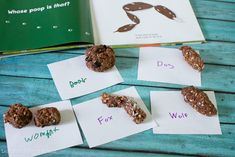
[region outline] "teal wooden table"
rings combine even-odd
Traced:
[[[152,134],[152,130],[147,131],[91,149],[89,149],[86,142],[82,145],[50,153],[42,156],[91,156],[98,157],[129,156],[129,157],[172,156],[235,156],[235,0],[191,0],[191,2],[206,39],[208,43],[197,45],[192,45],[193,48],[200,50],[202,58],[204,59],[206,64],[205,69],[202,73],[202,90],[214,90],[216,94],[216,98],[219,112],[219,117],[223,135],[212,136],[204,135],[157,135]],[[69,51],[63,51],[7,58],[0,60],[0,115],[1,115],[7,110],[9,105],[18,102],[22,103],[31,107],[43,104],[59,101],[61,101],[46,64],[74,57],[84,54],[84,50],[71,50]],[[111,92],[123,89],[135,85],[137,89],[146,105],[150,110],[150,101],[149,92],[152,90],[179,90],[184,86],[162,83],[156,83],[136,80],[137,76],[138,49],[116,49],[117,61],[116,65],[125,81],[118,85],[105,89],[106,92]],[[0,116],[0,156],[3,157],[8,156],[2,116]],[[72,104],[76,104],[98,96],[105,90],[71,100]]]

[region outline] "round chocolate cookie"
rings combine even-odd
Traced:
[[[97,72],[102,72],[107,70],[111,68],[115,65],[115,55],[114,51],[111,47],[104,45],[96,45],[92,47],[87,49],[86,54],[86,66],[90,69]]]
[[[26,107],[21,104],[13,104],[15,105],[11,105],[9,110],[4,114],[4,119],[5,123],[10,123],[12,125],[16,128],[21,128],[25,126],[30,123],[30,122],[32,119],[32,112]]]
[[[61,119],[60,112],[56,109],[58,108],[52,107],[45,107],[47,108],[43,108],[39,110],[37,110],[37,112],[35,114],[34,120],[35,124],[37,127],[41,127],[53,125],[59,124],[59,123]]]

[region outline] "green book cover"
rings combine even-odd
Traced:
[[[30,0],[11,0],[10,2],[7,0],[1,0],[0,11],[0,52],[29,50],[54,46],[58,46],[64,44],[71,44],[84,45],[94,43],[93,39],[92,26],[90,17],[90,6],[88,0]]]

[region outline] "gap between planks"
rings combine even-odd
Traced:
[[[197,19],[202,19],[209,20],[218,21],[231,22],[235,22],[235,20],[231,20],[219,19],[209,18],[197,16]]]
[[[119,149],[103,148],[91,148],[87,147],[83,146],[74,146],[72,147],[68,147],[71,149],[79,149],[90,150],[92,149],[94,152],[95,150],[100,151],[115,152],[119,152],[134,153],[142,153],[161,155],[167,155],[174,156],[172,155],[179,156],[189,156],[196,157],[194,156],[199,157],[205,157],[205,155],[188,154],[180,153],[170,152],[156,151],[140,150],[133,150]],[[4,140],[0,139],[0,144],[6,144],[6,140]],[[46,155],[45,153],[44,155]]]
[[[228,0],[230,1],[222,0],[204,0],[202,1],[207,1],[221,3],[230,3],[234,4],[235,2],[235,1]],[[193,0],[189,0],[191,1]]]
[[[76,55],[76,53],[79,57],[79,55],[84,55],[84,53],[79,53],[81,52],[75,53],[76,52],[67,51],[69,52],[63,51],[56,51],[58,52],[55,51],[53,52],[46,52],[44,53],[57,54],[61,54],[62,53],[67,54],[65,53],[70,54],[72,54]],[[212,63],[208,63],[206,62],[203,64],[208,65],[222,66],[229,67],[235,67],[235,65],[226,64]],[[118,56],[120,55],[116,56],[118,58],[122,58],[135,59],[139,59],[139,57],[135,56],[120,56],[122,55]],[[30,54],[33,55],[35,54]],[[76,57],[75,55],[74,57]]]
[[[134,86],[145,87],[160,88],[172,90],[176,89],[179,90],[186,86],[187,85],[178,85],[183,87],[173,87],[159,86],[149,85],[133,84],[129,83],[129,84],[123,82],[123,83],[118,84],[121,85]],[[1,76],[6,77],[11,77],[20,78],[31,79],[46,80],[54,80],[51,78],[46,78],[32,77],[20,76],[6,75],[0,74],[0,78]],[[224,91],[213,89],[203,88],[203,90],[210,91],[212,90],[213,91],[216,93],[229,94],[235,94],[235,92],[230,92]],[[199,89],[202,89],[202,87],[199,87]]]

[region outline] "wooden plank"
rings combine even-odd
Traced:
[[[41,75],[34,75],[34,73],[39,74],[38,70],[41,73],[48,73],[47,69],[46,64],[73,57],[77,56],[76,53],[80,54],[84,54],[84,49],[79,49],[81,50],[74,50],[64,51],[56,53],[31,55],[14,57],[10,58],[5,58],[0,60],[0,74],[6,75],[25,76],[38,77]],[[202,57],[207,64],[218,64],[231,65],[235,65],[235,44],[227,43],[209,42],[205,44],[202,44],[192,45],[192,47],[200,51]],[[119,56],[124,57],[133,57],[137,58],[139,50],[136,48],[132,49],[116,49],[116,54],[119,58]],[[67,54],[69,53],[73,53],[73,55]],[[62,53],[67,53],[65,54]]]
[[[214,42],[209,41],[203,44],[191,44],[190,46],[194,48],[196,50],[200,51],[200,54],[204,61],[208,64],[216,64],[231,65],[235,65],[235,61],[234,63],[235,57],[235,45],[234,43],[220,42]],[[116,55],[116,56],[121,57],[138,57],[139,49],[137,48],[122,48],[118,49],[115,49]],[[74,50],[60,51],[59,53],[63,52],[64,53],[84,54],[85,49],[81,49],[77,50],[78,49]],[[178,48],[181,46],[165,46],[163,47],[172,48]],[[1,66],[1,61],[0,64]]]
[[[235,42],[235,36],[232,34],[235,34],[235,22],[220,21],[204,19],[199,19],[199,23],[203,32],[204,36],[205,36],[206,40],[225,41],[231,42]]]
[[[2,107],[0,107],[0,113],[3,114],[6,109],[2,106],[8,106],[17,102],[22,103],[30,107],[48,103],[56,102],[61,100],[54,85],[52,80],[43,79],[25,78],[5,77],[6,80],[8,80],[5,84],[0,82],[0,87],[4,92],[0,92],[0,98]],[[224,123],[235,123],[235,94],[216,93],[216,98],[219,110],[220,121]],[[78,98],[72,99],[72,104],[77,104],[91,99],[100,96],[102,92],[106,91],[107,92],[111,92],[118,91],[125,88],[130,87],[130,85],[116,85],[100,91],[84,96]],[[152,87],[136,86],[137,89],[140,95],[150,111],[150,97],[149,95],[150,91],[165,90],[177,90],[179,89],[174,89],[160,88]]]
[[[222,124],[221,126],[223,135],[165,135],[159,134],[157,135],[152,133],[152,130],[145,131],[116,141],[96,147],[98,149],[112,150],[121,151],[126,151],[131,152],[129,151],[146,152],[157,153],[161,152],[177,154],[195,155],[212,156],[233,156],[235,151],[235,134],[234,125]],[[85,139],[83,137],[84,143],[81,147],[88,148],[88,146]],[[6,151],[5,147],[2,151]]]
[[[222,124],[222,128],[223,134],[222,136],[216,136],[182,135],[153,135],[151,131],[146,131],[142,133],[119,140],[99,147],[97,148],[106,149],[106,150],[99,154],[98,152],[97,156],[101,156],[105,152],[112,154],[112,152],[106,151],[107,149],[110,150],[110,149],[119,151],[120,150],[130,151],[147,152],[164,152],[180,154],[182,153],[184,154],[201,155],[232,156],[234,153],[234,149],[235,141],[233,140],[235,135],[234,124],[232,125]],[[77,152],[82,151],[79,153],[90,155],[89,152],[94,150],[90,149],[84,152],[80,148],[76,149],[67,149],[53,153],[47,155],[81,155],[76,153]],[[7,155],[6,152],[5,143],[3,147],[0,143],[1,151],[2,155]],[[1,125],[0,130],[1,139],[5,139],[4,135],[3,126]],[[228,108],[230,111],[230,113],[234,113],[234,108],[232,112],[232,110]],[[7,108],[1,107],[1,111],[6,109]],[[86,143],[82,146],[88,148]],[[144,154],[140,153],[134,155],[142,155]],[[142,95],[144,95],[148,92],[143,92]],[[72,151],[71,154],[68,152]],[[124,154],[126,153],[122,151],[121,156],[122,152]],[[145,101],[148,99],[146,97]],[[1,122],[0,124],[4,124]],[[229,119],[229,117],[226,118]]]
[[[227,5],[230,5],[231,3],[235,3],[235,0],[205,0],[206,1],[220,2],[227,3]],[[203,0],[201,0],[203,1],[205,1]]]
[[[194,10],[195,14],[197,18],[208,18],[220,20],[228,20],[235,21],[235,3],[229,3],[229,4],[222,1],[221,2],[217,1],[199,0],[190,0],[192,6]]]
[[[223,135],[221,136],[212,136],[190,135],[153,135],[151,130],[138,134],[98,147],[104,149],[110,149],[131,151],[156,152],[164,152],[180,154],[203,155],[230,156],[233,154],[235,147],[234,148],[235,143],[234,139],[235,133],[234,127],[235,117],[235,108],[234,104],[235,100],[235,94],[226,94],[216,93],[216,97],[219,110],[219,114],[220,118]],[[25,95],[21,93],[17,93],[25,99],[19,102],[30,101],[31,103],[25,105],[35,106],[39,104],[41,96],[49,93],[48,91],[35,89],[38,92],[36,97],[30,99]],[[137,87],[137,89],[148,108],[150,108],[149,95],[149,91],[154,90],[167,90],[167,89],[144,87]],[[103,91],[99,91],[99,92],[72,100],[73,105],[96,97],[102,93]],[[104,90],[110,92],[120,90],[129,86],[118,85]],[[0,126],[0,139],[5,140],[4,128],[2,119],[1,117]],[[8,108],[0,105],[0,114],[2,115]],[[36,81],[37,85],[39,84],[48,87],[48,84],[41,83],[45,79],[39,79],[42,81]],[[14,93],[10,95],[11,91],[8,96],[4,95],[7,97],[11,97],[11,100],[19,100],[14,98]],[[46,100],[50,100],[54,101],[54,96],[50,94]],[[25,91],[21,83],[21,92]],[[33,83],[31,81],[27,80],[28,85]],[[86,141],[83,147],[87,147]],[[17,85],[14,89],[18,89]],[[231,125],[225,123],[232,123]],[[13,81],[17,84],[19,83],[17,82]],[[3,100],[1,96],[0,100]]]
[[[33,55],[24,56],[7,59],[3,60],[1,64],[2,64],[0,72],[1,75],[8,75],[28,77],[51,78],[49,71],[46,65],[53,62],[73,57],[78,56],[77,54],[70,54],[52,53],[43,54]],[[211,65],[207,64],[202,74],[202,88],[220,91],[235,92],[235,67],[231,66]],[[141,85],[154,86],[159,86],[172,87],[179,88],[183,86],[177,85],[162,83],[151,82],[145,81],[140,81],[136,80],[137,78],[138,58],[127,58],[117,57],[116,65],[125,81],[125,84]],[[4,80],[0,80],[0,82],[6,81]],[[0,78],[1,79],[5,78]]]
[[[234,131],[228,131],[235,126],[229,125],[222,125],[223,136],[193,135],[153,135],[151,130],[122,139],[112,143],[101,146],[103,148],[109,148],[109,147],[122,149],[121,148],[132,150],[139,150],[158,151],[178,153],[192,154],[201,155],[212,155],[210,156],[219,155],[226,156],[234,153],[234,146],[235,142],[233,139],[233,135]],[[116,144],[115,147],[111,145]]]
[[[234,70],[235,72],[235,67],[227,66],[207,65],[206,65],[204,70],[202,73],[202,88],[204,89],[221,91],[234,92],[235,90],[234,79],[235,81],[235,75]],[[153,82],[145,81],[136,81],[137,75],[137,70],[138,60],[130,58],[126,59],[124,63],[123,60],[117,60],[117,67],[119,70],[126,84],[142,85],[149,86],[171,87],[175,87],[178,88],[183,86],[179,85],[174,85],[170,84]]]
[[[202,73],[202,89],[219,91],[230,92],[234,92],[235,90],[234,82],[235,78],[235,74],[233,72],[235,71],[235,67],[232,67],[228,66],[228,67],[212,65],[207,65]],[[120,64],[116,67],[119,69],[122,76],[124,78],[125,84],[141,85],[145,86],[166,87],[180,88],[184,86],[180,85],[176,85],[164,83],[153,82],[136,80],[137,76],[137,65],[138,63],[134,60],[128,59],[130,60],[127,60],[129,65],[126,68],[127,64],[126,66]]]
[[[109,150],[97,149],[93,148],[93,149],[77,147],[71,147],[73,148],[69,148],[61,150],[56,151],[42,155],[40,156],[43,157],[55,157],[53,156],[60,157],[68,156],[85,157],[126,157],[124,156],[133,157],[144,157],[142,156],[149,157],[162,157],[160,156],[167,157],[180,157],[180,155],[168,154],[158,153],[144,152],[146,153],[140,152],[122,151]],[[0,142],[0,156],[3,157],[8,157],[6,142]]]
[[[200,155],[213,156],[232,156],[235,151],[235,146],[234,148],[235,143],[234,136],[235,131],[234,130],[234,125],[225,125],[221,125],[223,135],[185,135],[153,135],[151,130],[128,137],[99,147],[102,148],[110,148],[131,150],[135,150],[142,151],[147,150],[151,152],[158,151],[164,152],[179,153]]]
[[[19,102],[24,104],[28,106],[33,106],[57,101],[61,100],[52,80],[44,79],[23,78],[21,77],[0,77],[0,88],[1,90],[0,95],[1,105],[7,105],[17,103]]]

